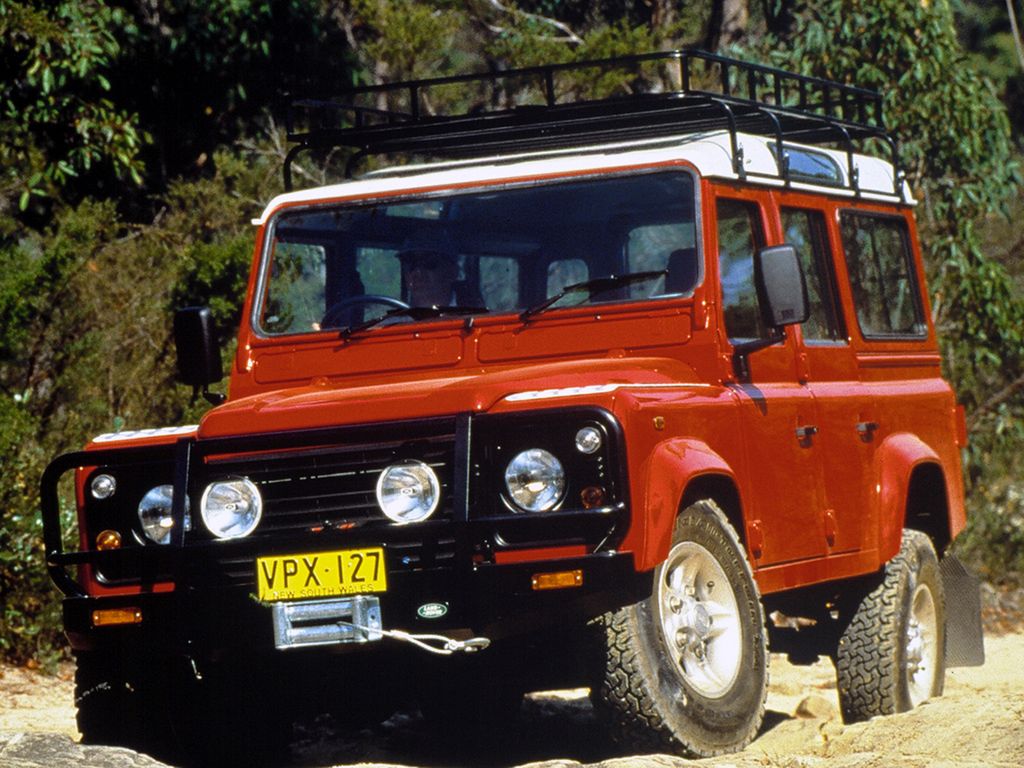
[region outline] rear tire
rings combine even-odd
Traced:
[[[945,664],[945,602],[937,556],[929,537],[920,531],[904,530],[900,552],[885,566],[882,581],[861,600],[839,640],[836,658],[838,692],[844,722],[851,723],[910,710],[929,698],[941,695],[944,686]]]
[[[743,749],[757,733],[764,716],[768,677],[768,660],[764,616],[759,593],[739,538],[718,505],[707,499],[685,509],[676,520],[672,546],[666,561],[655,569],[651,597],[603,617],[605,665],[603,678],[593,692],[595,708],[608,719],[613,738],[631,750],[669,751],[690,757],[707,757]]]

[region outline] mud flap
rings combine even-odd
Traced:
[[[980,582],[953,554],[947,554],[942,560],[940,566],[946,602],[946,667],[980,666],[985,662],[981,616]]]

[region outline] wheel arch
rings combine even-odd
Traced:
[[[941,553],[951,540],[950,521],[949,488],[942,462],[937,453],[917,436],[909,433],[898,433],[886,437],[875,456],[876,498],[876,511],[878,523],[878,547],[882,561],[888,561],[899,552],[903,527],[925,532],[932,540],[937,552]]]
[[[645,491],[645,533],[643,547],[636,554],[636,568],[641,571],[652,569],[665,559],[669,552],[675,521],[681,511],[699,499],[710,498],[717,502],[745,545],[745,529],[742,516],[742,505],[735,475],[729,464],[703,441],[689,438],[677,438],[665,441],[657,446],[651,456]]]
[[[710,472],[693,477],[686,487],[679,505],[679,513],[701,499],[711,499],[717,503],[738,535],[741,543],[746,547],[747,538],[738,488],[733,477],[720,473]]]
[[[944,471],[939,463],[927,461],[918,464],[913,468],[908,486],[904,527],[920,531],[929,536],[937,553],[941,557],[951,540],[949,497],[949,491]]]

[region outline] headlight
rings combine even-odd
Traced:
[[[201,501],[201,513],[203,521],[209,531],[215,536],[222,539],[240,538],[249,535],[259,523],[262,515],[262,498],[255,484],[246,478],[233,478],[212,483],[205,489]]]
[[[173,485],[165,484],[150,489],[143,497],[138,506],[138,517],[145,536],[157,544],[169,544],[174,523],[172,515],[173,497]],[[186,496],[185,505],[185,531],[190,530],[189,503]]]
[[[426,519],[437,509],[440,499],[440,483],[434,470],[425,463],[417,461],[407,461],[386,468],[379,477],[376,488],[376,498],[381,509],[388,518],[397,523],[415,523]]]
[[[117,485],[116,480],[113,476],[106,474],[99,474],[92,479],[91,484],[91,493],[94,498],[98,500],[103,500],[109,498],[115,494]]]
[[[575,439],[575,443],[577,450],[586,455],[591,455],[597,452],[603,446],[603,440],[601,432],[595,427],[591,426],[587,426],[580,429],[576,434]]]
[[[548,451],[534,448],[521,452],[510,461],[505,472],[505,480],[508,491],[515,504],[526,511],[541,512],[552,509],[561,499],[565,489],[565,475],[561,462]]]

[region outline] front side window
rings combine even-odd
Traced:
[[[755,251],[764,244],[759,205],[748,201],[720,198],[717,202],[719,268],[721,280],[723,310],[726,330],[730,340],[738,341],[762,338],[766,335],[756,291],[753,260]]]
[[[928,334],[912,259],[906,222],[903,218],[844,211],[840,215],[841,234],[858,322],[864,338],[922,337]]]
[[[520,311],[537,306],[576,283],[598,280],[596,287],[570,292],[551,308],[618,301],[657,299],[691,292],[699,274],[694,237],[695,206],[693,177],[685,172],[660,172],[592,178],[580,181],[504,187],[356,205],[321,205],[285,210],[273,220],[263,271],[262,301],[254,318],[260,331],[268,335],[287,335],[348,328],[383,318],[389,323],[427,321],[440,316]],[[611,284],[599,278],[628,276],[641,272],[651,276]]]

